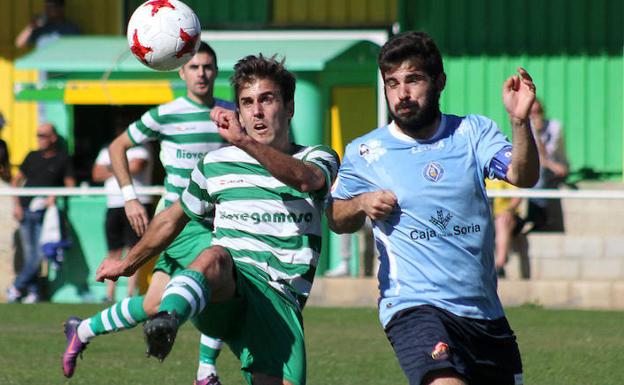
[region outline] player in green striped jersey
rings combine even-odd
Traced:
[[[301,311],[309,294],[321,248],[321,219],[323,204],[337,173],[339,162],[335,152],[326,146],[303,147],[290,142],[289,129],[294,110],[295,79],[279,61],[261,56],[245,57],[238,62],[232,79],[240,113],[217,108],[210,113],[222,136],[233,145],[210,153],[193,170],[190,183],[179,201],[155,217],[142,239],[123,261],[105,261],[98,270],[97,280],[112,279],[130,275],[171,240],[189,220],[202,220],[214,209],[215,213],[213,246],[203,251],[188,268],[177,274],[166,287],[158,314],[144,324],[149,353],[163,360],[170,351],[179,325],[190,318],[201,332],[221,337],[239,358],[244,376],[249,384],[260,385],[292,384],[304,385],[306,381],[306,361]]]
[[[160,142],[161,151],[160,158],[166,172],[164,206],[168,207],[177,200],[188,183],[192,169],[204,155],[227,144],[218,133],[216,125],[210,120],[210,111],[216,107],[235,109],[234,103],[213,98],[214,83],[218,72],[216,54],[208,44],[202,42],[196,55],[178,71],[187,86],[187,94],[170,102],[151,109],[114,140],[109,148],[113,170],[124,195],[126,213],[131,226],[140,237],[144,233],[148,222],[146,210],[136,198],[132,185],[126,151],[135,145],[155,140]],[[154,272],[146,295],[127,298],[90,318],[83,320],[72,317],[65,323],[68,343],[63,359],[64,376],[71,377],[75,368],[77,356],[94,336],[133,327],[156,313],[165,287],[175,272],[184,268],[211,242],[211,231],[205,223],[194,222],[189,224],[161,255],[154,268]],[[221,341],[202,335],[200,346],[200,359],[196,384],[219,385],[215,363],[222,345]],[[72,341],[70,335],[78,336]]]

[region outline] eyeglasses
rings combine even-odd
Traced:
[[[47,138],[51,137],[51,134],[41,133],[37,133],[37,137],[40,138]]]

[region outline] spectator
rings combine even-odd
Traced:
[[[502,197],[496,197],[492,199],[492,208],[494,220],[495,234],[495,252],[494,250],[496,272],[499,277],[506,277],[505,267],[510,253],[514,248],[518,251],[520,259],[520,274],[522,278],[527,279],[530,277],[530,271],[528,255],[528,243],[525,234],[520,233],[524,223],[519,214],[522,199],[517,197],[510,198]],[[486,184],[487,190],[507,190],[516,188],[512,185],[502,180],[491,180],[487,179]]]
[[[56,39],[61,35],[74,35],[79,34],[79,29],[75,24],[65,18],[64,5],[64,0],[45,0],[44,7],[44,11],[43,15],[37,15],[31,21],[16,37],[15,44],[17,48],[23,48],[28,45],[40,48],[48,44],[52,41]]]
[[[340,244],[340,252],[341,260],[335,267],[325,272],[324,276],[328,278],[346,277],[351,274],[358,275],[357,272],[350,271],[350,261],[353,256],[352,249],[352,243],[357,242],[359,252],[357,258],[359,258],[359,276],[363,276],[370,277],[376,272],[375,263],[374,241],[372,231],[372,224],[368,219],[362,227],[354,234],[339,234]]]
[[[15,198],[14,211],[14,217],[20,224],[20,238],[25,260],[23,268],[8,291],[7,297],[9,302],[16,302],[21,299],[21,303],[34,303],[39,301],[39,296],[37,279],[43,252],[39,246],[42,222],[46,208],[55,205],[55,196],[47,196],[33,197],[23,196]],[[54,126],[47,122],[38,127],[37,132],[38,150],[28,153],[11,183],[13,187],[42,187],[75,186],[75,182],[72,165],[68,154],[58,146],[59,137]]]
[[[569,173],[568,163],[565,148],[562,123],[556,120],[546,119],[544,108],[540,100],[536,99],[531,109],[530,118],[532,127],[534,131],[540,155],[540,177],[535,187],[539,189],[556,189],[565,179]],[[535,230],[563,230],[562,210],[560,200],[531,198],[528,205],[527,224],[524,231]]]
[[[9,184],[11,180],[11,171],[10,167],[8,146],[4,140],[0,139],[0,179]],[[0,132],[4,127],[6,123],[2,113],[0,113]]]
[[[326,272],[324,276],[331,278],[341,277],[345,277],[349,275],[350,271],[349,265],[352,254],[352,250],[353,234],[340,234],[338,236],[340,240],[340,256],[341,260],[336,266]]]
[[[99,152],[92,170],[92,177],[95,182],[104,182],[104,186],[107,192],[107,209],[105,225],[105,231],[108,253],[106,258],[117,260],[121,259],[124,248],[129,249],[137,243],[139,238],[132,228],[125,214],[124,201],[121,191],[112,171],[111,160],[107,146]],[[145,186],[151,184],[151,174],[152,164],[150,152],[144,145],[129,148],[126,153],[129,164],[129,170],[132,177],[133,186]],[[107,281],[107,286],[105,302],[115,302],[115,281]],[[136,286],[136,274],[128,278],[127,285],[127,297],[133,296]],[[151,196],[138,196],[139,200],[146,209],[147,213],[151,215]],[[116,136],[124,131],[125,125],[117,125],[116,130]]]

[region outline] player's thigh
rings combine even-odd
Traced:
[[[466,362],[462,357],[453,353],[456,347],[443,321],[435,308],[431,306],[423,305],[399,311],[392,319],[386,327],[386,334],[392,345],[400,365],[408,379],[410,385],[421,385],[424,378],[435,379],[435,373],[456,373],[460,379],[466,371]]]
[[[144,297],[143,305],[144,309],[148,315],[152,315],[156,313],[161,301],[162,296],[164,292],[166,286],[172,278],[167,274],[162,271],[157,270],[154,271],[147,291]]]
[[[189,221],[182,231],[167,248],[163,254],[172,259],[176,260],[178,264],[185,267],[192,263],[199,254],[205,249],[211,246],[212,236],[210,230],[201,224],[195,221]]]
[[[242,274],[239,266],[237,281],[237,287],[243,291],[246,306],[244,326],[238,337],[228,342],[232,350],[240,359],[243,373],[247,380],[251,385],[253,375],[258,374],[268,379],[272,378],[287,381],[294,385],[304,385],[306,381],[306,354],[301,314],[296,306],[252,273],[248,272]]]
[[[494,320],[480,320],[459,317],[449,314],[450,321],[453,325],[451,338],[461,342],[458,346],[458,353],[469,358],[467,377],[473,383],[488,385],[519,385],[523,383],[522,365],[521,358],[515,336],[505,317]]]

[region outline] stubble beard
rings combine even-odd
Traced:
[[[410,116],[399,116],[390,110],[389,113],[391,117],[401,129],[413,135],[418,136],[436,120],[440,113],[439,102],[439,95],[433,87],[427,91],[427,102],[421,106],[416,102],[411,102],[401,103],[397,106],[397,110],[403,107],[411,108],[413,111]]]

